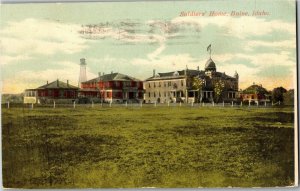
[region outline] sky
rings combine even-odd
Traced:
[[[227,0],[202,0],[198,1],[110,2],[79,3],[1,4],[0,35],[0,57],[2,93],[20,93],[29,88],[35,88],[57,79],[77,85],[79,78],[79,58],[85,58],[87,63],[87,79],[97,78],[98,72],[105,73],[118,72],[144,80],[152,75],[153,68],[158,73],[178,70],[199,68],[203,70],[209,57],[207,46],[211,43],[212,51],[212,58],[216,64],[217,71],[233,76],[236,70],[239,75],[240,88],[244,89],[253,84],[261,84],[269,90],[281,86],[292,90],[296,85],[296,37],[295,2],[287,0],[235,0],[234,2]],[[247,16],[231,15],[232,11],[239,12],[249,12]],[[258,11],[264,15],[252,15],[253,11]],[[181,13],[191,13],[185,17]],[[218,15],[210,16],[211,11]],[[193,17],[192,12],[198,13]]]

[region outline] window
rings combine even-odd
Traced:
[[[184,86],[184,80],[181,80],[181,86]]]
[[[150,91],[148,94],[148,97],[151,97]]]
[[[154,91],[154,97],[156,97],[156,93]]]
[[[161,93],[159,91],[159,97],[161,97]]]
[[[123,82],[123,86],[126,87],[130,87],[131,86],[131,82]]]
[[[166,92],[164,92],[164,97],[166,97]]]
[[[175,89],[177,89],[177,84],[175,82],[173,85],[174,90]]]
[[[168,82],[168,87],[172,86],[171,85],[171,82]]]
[[[166,82],[164,82],[164,87],[166,87]]]
[[[150,89],[151,87],[151,83],[149,81],[148,86]],[[150,96],[149,95],[149,97],[150,97]]]
[[[161,82],[159,82],[159,87],[161,87]]]
[[[154,83],[154,89],[156,86],[155,81]]]

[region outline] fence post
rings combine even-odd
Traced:
[[[76,101],[74,101],[73,103],[73,107],[75,110],[76,105]]]
[[[110,101],[110,107],[112,107],[112,101]]]
[[[168,108],[170,106],[170,102],[168,100]]]
[[[233,108],[233,101],[230,103],[232,103],[231,105]]]
[[[202,104],[203,108],[205,105],[205,103],[203,101]]]
[[[214,108],[214,100],[212,103],[212,104]]]
[[[55,105],[55,100],[53,103],[53,108],[57,107]]]
[[[155,108],[157,103],[157,102],[155,100],[154,105]]]
[[[10,107],[10,102],[8,100],[7,105],[8,110]]]
[[[240,106],[243,106],[243,102],[241,100]]]
[[[125,107],[129,106],[128,105],[127,100],[125,103]]]
[[[31,109],[33,109],[34,105],[33,107],[33,102],[31,105]]]
[[[251,104],[250,103],[250,99],[249,102],[249,108]]]
[[[180,108],[181,106],[181,101],[180,103]]]
[[[257,101],[257,108],[259,105],[259,101]]]
[[[279,105],[281,105],[281,102],[279,100]]]
[[[92,100],[92,109],[94,106],[94,102]]]
[[[194,103],[194,102],[192,100],[191,105],[192,108]]]
[[[265,100],[265,102],[265,108],[267,105]]]
[[[142,107],[143,101],[140,101],[140,107]]]
[[[225,104],[223,100],[223,107],[225,107]]]

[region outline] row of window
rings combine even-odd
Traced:
[[[142,87],[142,82],[133,82],[129,81],[123,82],[115,81],[113,82],[103,82],[104,86],[109,87],[112,85],[112,86],[117,87],[121,87],[121,85],[124,87]],[[92,82],[94,83],[82,84],[83,89],[84,88],[90,88],[95,87],[93,88],[97,87],[98,82]],[[101,85],[100,85],[101,87],[103,86]]]
[[[173,81],[173,85],[171,81],[164,81],[166,82],[161,83],[163,82],[148,82],[148,86],[149,88],[154,87],[154,88],[157,87],[163,87],[161,86],[166,87],[171,87],[172,85],[177,87],[177,84],[177,83],[174,83]],[[180,80],[180,82],[178,84],[180,84],[182,86],[184,86],[184,80]]]
[[[174,93],[176,92],[162,92],[164,93],[158,92],[151,92],[153,93],[149,92],[148,91],[148,95],[149,99],[151,96],[156,97],[165,97],[169,96],[167,97],[174,96],[174,98],[176,94]]]

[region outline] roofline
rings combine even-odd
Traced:
[[[41,90],[54,89],[72,89],[77,90],[81,88],[79,88],[75,87],[77,88],[72,87],[66,88],[60,87],[56,87],[58,88],[42,88],[28,89],[24,89],[27,90]]]
[[[94,80],[97,82],[104,81],[104,82],[115,81],[143,81],[141,80],[136,78],[128,75],[117,72],[118,73],[106,74],[102,75],[95,78],[93,78],[84,82],[80,82],[83,83],[88,83]],[[118,74],[126,76],[133,79],[134,80],[114,80],[116,79],[110,80],[100,80],[101,77],[108,75],[112,75],[113,74],[119,75]],[[99,81],[96,81],[97,80]]]
[[[157,77],[153,78],[151,77],[145,80],[146,81],[153,81],[160,80],[175,79],[181,79],[186,78],[186,75],[183,75],[179,76],[173,76],[161,77]]]

